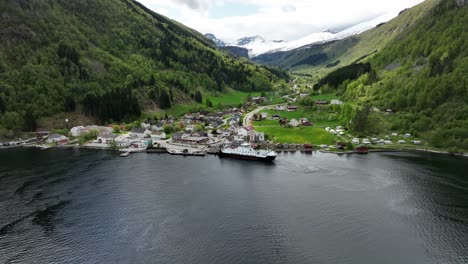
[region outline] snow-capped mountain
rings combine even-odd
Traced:
[[[261,54],[278,52],[287,51],[300,48],[306,48],[311,45],[324,43],[345,38],[354,35],[356,35],[373,28],[381,23],[386,22],[397,16],[399,12],[394,12],[383,15],[371,20],[358,24],[339,32],[335,32],[327,29],[321,32],[315,33],[293,41],[270,40],[266,40],[260,36],[245,37],[240,39],[233,43],[227,43],[223,42],[225,46],[235,46],[247,49],[249,52],[249,57],[253,58]]]
[[[217,45],[215,46],[222,47],[226,46],[226,43],[223,41],[217,38],[214,34],[210,33],[206,33],[208,34],[205,34],[205,36],[213,41]]]
[[[233,46],[237,46],[244,47],[249,45],[253,43],[262,43],[266,41],[261,37],[257,35],[258,36],[255,36],[245,37],[237,40],[236,44],[231,45]]]

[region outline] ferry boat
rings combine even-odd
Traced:
[[[219,153],[220,157],[229,157],[237,159],[247,160],[268,161],[273,161],[277,157],[277,153],[275,151],[267,150],[256,150],[251,147],[249,143],[244,143],[237,147],[231,146],[226,146],[221,149]]]

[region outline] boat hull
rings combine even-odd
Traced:
[[[221,152],[219,152],[219,156],[222,157],[226,157],[240,160],[244,160],[257,161],[271,162],[275,160],[276,156],[270,156],[262,157],[243,155],[233,154]]]

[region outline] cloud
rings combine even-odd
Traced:
[[[177,3],[183,4],[187,6],[192,9],[198,10],[199,9],[203,9],[208,7],[204,1],[194,0],[173,0]]]
[[[296,11],[296,7],[294,5],[290,4],[288,5],[286,5],[282,7],[282,11],[286,13],[294,12]]]
[[[168,10],[167,16],[203,33],[212,33],[224,40],[231,41],[245,36],[260,35],[266,39],[275,40],[293,40],[330,28],[343,28],[390,13],[395,13],[419,3],[424,0],[355,0],[351,1],[347,0],[290,0],[286,2],[278,0],[138,0],[153,10]],[[229,9],[225,12],[218,14],[217,10],[222,6],[237,7],[237,10]],[[239,9],[251,6],[251,13]],[[212,16],[213,11],[218,15]],[[244,13],[246,15],[234,15]]]

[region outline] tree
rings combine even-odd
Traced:
[[[164,125],[163,129],[166,134],[169,134],[173,132],[174,130],[173,126],[165,125]]]
[[[197,91],[194,96],[194,100],[199,103],[202,103],[203,102],[203,98],[201,93],[199,92],[201,91]]]
[[[206,103],[207,107],[211,107],[209,108],[213,107],[213,105],[211,101],[212,100],[206,99]]]
[[[113,133],[119,134],[121,131],[120,127],[118,125],[114,125],[116,126],[113,126]]]
[[[0,115],[3,115],[5,113],[6,109],[6,104],[3,98],[3,97],[0,96]]]
[[[161,109],[166,109],[171,107],[171,103],[170,98],[166,90],[162,90],[159,99],[159,105]]]
[[[370,111],[370,106],[364,106],[363,108],[357,111],[355,116],[352,121],[351,127],[353,131],[361,133],[364,132],[367,126],[368,122],[368,118]]]

